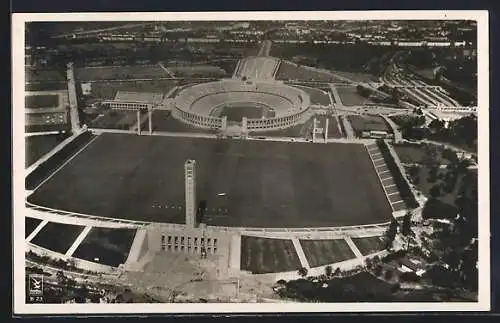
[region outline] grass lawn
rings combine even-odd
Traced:
[[[25,149],[26,153],[25,155],[26,159],[25,166],[27,167],[31,165],[39,159],[50,151],[60,143],[70,136],[65,132],[64,134],[51,135],[35,136],[30,136],[25,138]]]
[[[77,80],[81,81],[104,80],[138,79],[144,79],[165,78],[169,77],[168,73],[158,65],[134,65],[132,66],[113,66],[91,67],[83,67],[75,69],[75,75]]]
[[[384,249],[383,241],[383,237],[375,236],[377,237],[374,237],[352,238],[352,240],[355,244],[363,256],[365,256],[379,251]]]
[[[299,240],[310,267],[318,267],[324,265],[335,263],[355,258],[355,254],[344,239],[337,239],[333,240]]]
[[[446,174],[447,170],[445,169],[440,169],[438,172],[438,178],[436,182],[432,183],[428,181],[429,177],[429,171],[426,167],[422,166],[419,169],[419,182],[416,186],[418,190],[424,194],[425,196],[429,196],[430,191],[433,186],[442,184],[442,177]],[[454,190],[451,192],[446,192],[441,189],[441,194],[438,199],[444,202],[449,204],[453,204],[458,194],[462,183],[463,175],[459,175]]]
[[[356,87],[336,86],[338,87],[336,87],[343,105],[348,106],[354,106],[368,104],[375,104],[377,103],[368,98],[364,97],[358,93]]]
[[[61,223],[49,222],[42,229],[31,241],[31,243],[56,252],[64,254],[71,246],[75,240],[85,227],[83,226],[65,224]]]
[[[276,77],[277,80],[299,80],[308,81],[331,82],[337,82],[342,81],[330,73],[318,70],[308,68],[301,66],[297,66],[287,61],[282,61],[277,72]]]
[[[47,108],[58,107],[59,105],[59,95],[55,94],[51,94],[49,95],[29,95],[25,97],[25,108],[32,109],[43,108]]]
[[[250,271],[255,274],[272,273],[298,270],[301,266],[300,261],[291,240],[277,239],[271,239],[256,237],[242,236],[241,247],[241,261],[240,266],[242,270]]]
[[[82,259],[107,265],[116,267],[126,261],[135,236],[136,230],[134,229],[128,229],[106,228],[93,227],[82,242],[75,251],[73,256]]]
[[[210,133],[215,131],[213,131],[196,127],[182,122],[172,117],[170,111],[160,110],[155,110],[152,115],[153,117],[152,123],[153,127],[153,131],[179,132],[204,133]]]
[[[444,153],[444,149],[435,145],[430,145],[424,144],[420,145],[414,144],[393,144],[394,149],[402,163],[409,164],[415,164],[413,163],[421,164],[425,161],[427,156],[429,156],[429,151],[433,148],[436,152],[436,159],[439,164],[448,164],[451,162]]]
[[[352,127],[355,132],[360,134],[363,131],[385,131],[390,132],[390,129],[383,118],[379,116],[359,115],[348,115],[347,118],[351,124]]]
[[[92,128],[117,129],[126,130],[130,130],[137,122],[137,114],[135,111],[119,110],[110,110],[102,111],[103,116],[97,116],[96,118],[89,122],[89,127]]]
[[[42,220],[36,218],[26,217],[25,218],[25,237],[28,237],[42,221]]]
[[[259,227],[305,227],[355,225],[386,222],[391,216],[391,210],[364,145],[334,143],[319,145],[299,143],[260,141],[243,141],[132,135],[124,134],[102,134],[32,194],[28,199],[35,204],[65,210],[110,217],[138,220],[184,223],[184,163],[186,159],[195,159],[197,163],[197,196],[200,201],[205,200],[210,210],[202,221],[211,225]],[[224,191],[226,196],[217,196]]]
[[[112,81],[92,82],[92,95],[98,98],[107,99],[113,99],[118,91],[143,92],[155,92],[162,93],[166,94],[173,88],[177,85],[178,81],[176,80],[154,80],[150,81]]]
[[[327,91],[326,91],[319,89],[310,87],[297,85],[292,85],[306,92],[310,96],[311,104],[315,104],[327,106],[330,105],[330,98]]]
[[[246,105],[242,103],[242,104],[227,105],[222,107],[220,112],[216,115],[221,117],[226,116],[228,121],[232,121],[241,122],[243,117],[247,117],[249,119],[259,119],[263,117],[269,118],[274,116],[274,112],[270,110],[267,106],[256,104],[250,104]]]

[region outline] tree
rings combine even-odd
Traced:
[[[365,260],[365,264],[367,269],[371,269],[373,265],[373,262],[371,258],[366,258]]]
[[[389,227],[386,232],[386,249],[390,249],[392,246],[392,244],[396,236],[398,227],[399,225],[396,219],[393,219],[393,220],[389,226]]]
[[[298,272],[299,276],[303,277],[303,278],[307,276],[308,272],[307,268],[303,267],[299,268]]]
[[[444,127],[444,121],[437,119],[435,119],[430,122],[428,126],[430,130],[431,130],[435,133],[440,133],[443,131]]]
[[[327,278],[331,277],[331,276],[333,272],[332,266],[328,265],[325,268],[325,273],[327,277]]]
[[[432,198],[436,198],[440,196],[441,194],[440,187],[439,185],[435,185],[429,190],[429,194]]]
[[[393,273],[392,270],[387,270],[384,274],[384,278],[387,280],[389,280],[393,277]]]
[[[407,211],[403,219],[402,230],[402,234],[405,236],[407,236],[411,234],[412,233],[411,226],[411,219],[412,215],[411,211]]]
[[[381,265],[377,265],[374,270],[374,274],[378,277],[382,275],[382,267]]]

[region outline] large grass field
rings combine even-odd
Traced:
[[[303,66],[297,65],[287,61],[282,61],[280,65],[276,74],[276,80],[297,80],[308,81],[331,82],[342,82],[342,80],[328,72]]]
[[[65,133],[63,134],[52,135],[34,136],[30,136],[25,138],[25,166],[27,167],[31,165],[39,159],[50,151],[70,135]]]
[[[311,103],[314,104],[322,105],[326,106],[330,105],[330,98],[327,91],[320,89],[304,86],[296,85],[292,85],[306,92],[310,97]]]
[[[56,252],[62,253],[66,253],[80,233],[81,233],[84,228],[83,226],[73,225],[60,223],[50,222],[49,221],[31,241],[31,243]]]
[[[91,128],[117,129],[124,130],[132,130],[132,128],[137,122],[137,114],[135,111],[123,110],[110,110],[105,111],[90,122],[89,122],[88,126]],[[141,113],[143,116],[144,114],[142,111]],[[142,119],[143,123],[146,121]]]
[[[316,267],[339,262],[354,258],[355,258],[355,254],[344,239],[337,239],[333,240],[299,240],[310,267]]]
[[[47,181],[27,199],[32,203],[59,209],[109,217],[151,221],[184,223],[184,163],[186,159],[195,159],[197,163],[197,197],[199,201],[205,200],[208,208],[203,221],[211,225],[259,227],[306,227],[352,225],[386,222],[392,214],[364,145],[354,144],[321,144],[224,140],[130,135],[124,134],[103,134]]]
[[[343,105],[348,106],[354,106],[368,104],[374,104],[377,103],[369,98],[365,97],[364,97],[358,93],[356,87],[337,86],[339,87],[336,87]]]
[[[153,127],[153,131],[179,132],[202,133],[210,133],[210,130],[204,129],[184,123],[172,117],[170,111],[162,110],[155,110],[152,114],[153,118],[152,123]]]
[[[242,103],[240,104],[229,104],[222,107],[220,113],[217,115],[221,117],[226,116],[228,121],[232,121],[241,122],[243,117],[246,117],[250,119],[259,119],[263,117],[269,118],[274,117],[275,113],[266,106],[252,103],[246,104]]]
[[[150,92],[167,93],[178,84],[178,80],[170,80],[165,80],[139,81],[108,81],[92,82],[92,95],[98,98],[105,99],[113,99],[118,91],[143,92]]]
[[[352,240],[355,244],[363,256],[365,256],[384,249],[383,237],[379,236],[375,236],[373,237],[352,238]]]
[[[111,266],[118,266],[126,261],[135,236],[136,230],[134,229],[128,229],[106,228],[93,227],[75,251],[73,255],[74,257]]]
[[[378,116],[362,115],[348,115],[347,118],[351,124],[352,128],[359,137],[363,131],[385,131],[390,132],[390,128],[382,117]]]
[[[262,238],[258,237],[242,236],[241,239],[241,251],[240,266],[242,270],[250,271],[255,274],[272,273],[298,270],[302,266],[295,249],[291,240]]]
[[[75,69],[75,75],[77,80],[81,81],[104,80],[138,79],[168,78],[169,74],[158,65],[133,65],[131,66],[113,66],[91,67],[83,67]]]
[[[29,95],[25,97],[25,108],[32,109],[43,108],[47,108],[58,107],[59,105],[59,95],[53,94],[49,94],[51,95]]]
[[[28,237],[36,228],[42,221],[40,219],[28,217],[25,217],[25,237]]]

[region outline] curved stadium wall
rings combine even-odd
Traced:
[[[207,129],[222,129],[225,125],[222,117],[210,115],[214,107],[240,100],[242,92],[253,93],[248,97],[255,97],[256,94],[260,94],[259,98],[248,99],[257,104],[266,104],[275,111],[276,116],[269,118],[247,118],[246,129],[254,131],[264,131],[272,129],[279,129],[293,126],[304,121],[310,105],[310,99],[307,93],[299,89],[276,82],[266,82],[262,81],[252,82],[247,82],[236,80],[226,80],[193,85],[181,90],[175,98],[175,106],[172,112],[173,117],[185,123]],[[201,99],[206,105],[197,104]],[[277,100],[281,104],[276,104]]]

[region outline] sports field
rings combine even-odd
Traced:
[[[263,117],[271,118],[274,117],[274,111],[271,111],[268,106],[252,103],[247,104],[243,103],[237,104],[228,104],[222,107],[219,116],[227,116],[227,121],[232,121],[241,122],[243,117],[246,117],[250,119],[259,119]]]
[[[299,240],[310,267],[316,267],[339,262],[354,258],[355,258],[355,254],[344,239],[337,239],[333,240]]]
[[[249,271],[256,274],[282,272],[298,270],[301,266],[301,263],[291,240],[279,239],[273,239],[245,236],[241,236],[241,251],[240,266],[242,270]]]
[[[46,108],[58,107],[59,105],[59,95],[51,94],[49,95],[29,95],[25,97],[25,107],[29,109]]]
[[[207,209],[203,222],[213,225],[260,227],[306,227],[352,225],[386,222],[392,214],[364,145],[348,144],[321,144],[223,140],[192,138],[180,138],[118,134],[102,134],[34,192],[28,199],[32,203],[59,209],[108,217],[163,222],[184,223],[184,163],[186,159],[195,159],[197,163],[197,201],[206,201]]]

